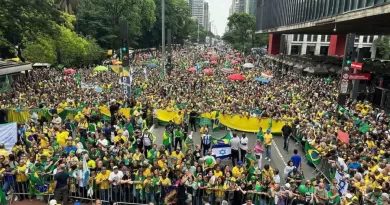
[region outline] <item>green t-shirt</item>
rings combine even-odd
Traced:
[[[333,199],[330,198],[333,196],[333,195],[331,191],[328,191],[328,195],[329,199],[328,203],[329,205],[340,204],[341,200],[340,196],[339,195],[337,196]]]

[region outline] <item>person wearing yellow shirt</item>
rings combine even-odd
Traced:
[[[20,160],[19,165],[15,168],[16,182],[17,182],[16,187],[16,193],[24,193],[27,189],[28,191],[28,177],[26,173],[25,173],[27,168],[26,164],[24,160]],[[26,196],[24,195],[20,195],[21,199],[20,197],[21,200],[25,199]]]
[[[269,161],[271,161],[271,150],[273,135],[271,134],[271,130],[269,129],[266,130],[268,131],[264,134],[263,139],[264,137],[264,142],[266,155],[265,159]]]
[[[218,166],[217,166],[215,171],[214,169],[214,176],[217,177],[222,177],[223,175],[223,171],[222,173],[221,168],[222,167]]]
[[[131,159],[138,161],[139,161],[142,154],[138,148],[137,148],[134,154],[133,153],[133,158]]]
[[[87,106],[82,109],[82,113],[89,121],[90,117],[92,110],[88,104]]]
[[[102,168],[101,172],[97,174],[96,179],[96,184],[99,185],[100,191],[100,195],[104,201],[108,199],[109,190],[110,186],[109,177],[111,173],[111,172],[106,169],[106,167],[102,167]]]
[[[56,138],[59,145],[63,147],[66,146],[66,140],[67,140],[69,136],[69,132],[60,127],[58,130],[58,132],[56,132]]]
[[[184,154],[181,152],[179,148],[177,148],[175,152],[172,152],[171,156],[171,160],[172,159],[176,158],[178,163],[180,164],[183,158],[184,158]]]
[[[181,126],[183,119],[183,117],[181,111],[179,111],[174,117],[174,119],[173,119],[175,123],[177,126]]]
[[[164,172],[163,171],[159,180],[159,184],[162,188],[161,189],[161,197],[164,198],[167,193],[167,188],[171,185],[171,181],[168,177],[167,179],[167,173]]]
[[[242,164],[242,161],[238,161],[237,166],[234,166],[232,170],[232,173],[233,177],[237,178],[241,176],[240,175],[244,172],[244,168],[242,166],[243,162]]]

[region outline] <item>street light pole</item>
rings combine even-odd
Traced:
[[[162,64],[164,72],[164,77],[166,73],[165,68],[165,53],[166,55],[165,46],[165,0],[163,0],[161,1],[162,15]]]
[[[197,42],[199,46],[199,38],[200,40],[199,34],[200,36],[199,31],[200,27],[199,23],[199,19],[197,22],[198,23],[197,36]]]

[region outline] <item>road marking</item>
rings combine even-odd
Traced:
[[[272,143],[276,150],[279,155],[279,156],[284,164],[286,167],[287,165],[287,164],[282,154],[279,149],[274,140],[272,140]]]
[[[155,128],[155,125],[153,124],[151,128],[149,130],[150,133],[154,133],[153,132]]]

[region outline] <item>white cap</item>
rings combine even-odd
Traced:
[[[347,193],[346,196],[349,200],[350,199],[353,197],[351,193]]]
[[[58,202],[54,199],[52,199],[51,201],[50,199],[49,205],[56,205],[57,203]]]

